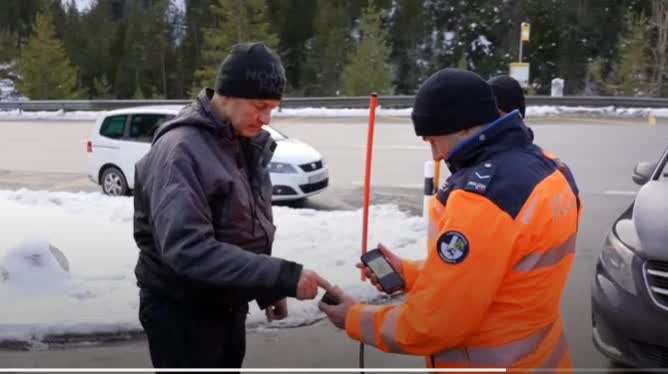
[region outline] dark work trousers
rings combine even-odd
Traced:
[[[241,368],[245,352],[245,322],[248,311],[248,304],[235,307],[215,307],[180,303],[142,289],[140,293],[139,319],[147,335],[152,363],[155,368]]]

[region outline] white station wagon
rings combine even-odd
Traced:
[[[114,196],[131,194],[134,187],[134,165],[149,151],[153,134],[159,125],[177,115],[181,106],[144,106],[108,111],[96,121],[89,139],[86,145],[88,157],[88,176],[95,183],[101,186],[103,193]],[[329,180],[328,168],[319,152],[301,141],[290,138],[268,126],[263,126],[278,144],[270,164],[270,175],[273,186],[273,201],[299,200],[321,192],[327,188]]]

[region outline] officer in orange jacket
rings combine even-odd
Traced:
[[[426,356],[427,367],[450,368],[571,369],[571,363],[560,314],[560,300],[574,256],[580,206],[577,188],[570,170],[560,161],[546,157],[541,149],[532,143],[516,110],[500,118],[492,91],[486,82],[474,73],[456,69],[445,69],[436,73],[423,84],[417,93],[412,116],[415,132],[431,145],[434,160],[445,160],[452,174],[431,201],[426,261],[404,261],[385,248],[381,250],[404,279],[406,296],[403,303],[383,306],[360,304],[337,288],[333,290],[342,302],[334,306],[320,303],[320,308],[336,326],[345,330],[350,337],[388,352]],[[378,287],[376,277],[370,279]]]

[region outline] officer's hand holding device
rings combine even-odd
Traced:
[[[345,320],[350,308],[358,302],[358,301],[347,295],[338,287],[329,288],[319,303],[319,309],[324,312],[333,324],[340,329],[345,329]]]
[[[400,259],[394,255],[388,250],[380,246],[379,247],[369,251],[360,258],[365,268],[369,270],[371,274],[367,273],[373,284],[378,288],[388,294],[393,294],[404,289],[405,283],[399,269],[395,269],[400,266]],[[386,257],[385,252],[391,257],[391,260]]]

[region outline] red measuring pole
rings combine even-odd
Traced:
[[[375,114],[377,103],[377,94],[372,92],[370,99],[369,116],[367,138],[365,172],[363,198],[363,222],[362,241],[361,245],[363,254],[367,253],[368,221],[368,217],[370,194],[370,185],[372,158],[373,142],[375,119]],[[365,279],[364,271],[362,269],[361,276],[363,282]]]

